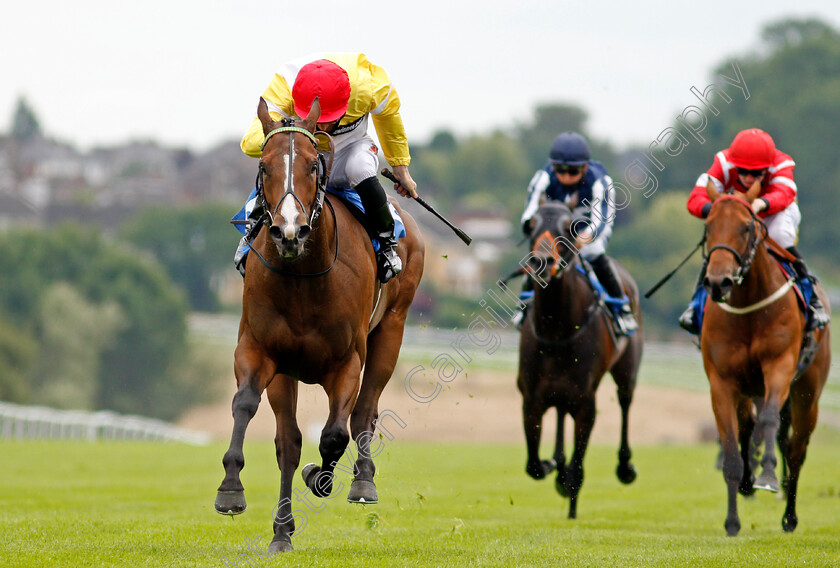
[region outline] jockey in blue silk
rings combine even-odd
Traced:
[[[317,125],[318,129],[332,135],[335,149],[328,186],[339,190],[352,189],[358,193],[367,219],[373,228],[380,246],[377,260],[379,280],[384,283],[401,272],[402,262],[396,251],[395,224],[384,190],[377,177],[379,164],[377,147],[367,132],[370,118],[375,128],[385,157],[399,181],[394,188],[404,196],[417,197],[416,185],[408,170],[410,155],[404,127],[399,111],[400,101],[397,92],[384,69],[371,63],[363,53],[322,53],[308,56],[286,63],[275,74],[262,96],[267,103],[271,116],[276,120],[296,117],[305,118],[317,96],[321,107],[321,115]],[[261,121],[255,117],[241,142],[242,151],[250,157],[260,157],[264,138]],[[233,261],[244,277],[249,244],[244,237]],[[263,212],[250,210],[255,192],[235,219],[255,221]],[[330,150],[327,146],[319,146],[319,150]]]
[[[605,253],[608,240],[612,233],[615,210],[612,194],[612,181],[603,165],[599,162],[591,159],[591,151],[587,140],[580,134],[573,132],[565,132],[556,137],[550,149],[548,165],[536,172],[529,185],[526,207],[521,219],[523,232],[529,237],[533,228],[533,217],[544,199],[561,201],[571,208],[575,217],[575,244],[583,258],[591,265],[599,281],[609,295],[614,298],[627,300],[613,265]],[[638,326],[628,301],[625,301],[616,315],[616,323],[621,333],[628,334],[634,332]],[[533,295],[531,280],[527,278],[523,290],[523,300]],[[515,323],[520,326],[523,314],[517,314]]]

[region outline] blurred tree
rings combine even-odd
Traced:
[[[172,280],[184,289],[189,299],[192,309],[200,311],[216,311],[219,304],[213,285],[213,277],[222,271],[233,270],[232,259],[239,235],[229,223],[232,213],[231,205],[223,204],[207,204],[180,208],[151,208],[141,212],[122,226],[119,233],[120,237],[140,249],[151,253],[164,267]]]
[[[437,131],[433,136],[428,146],[429,150],[444,152],[448,152],[454,150],[457,145],[456,137],[448,130]]]
[[[18,403],[23,403],[28,400],[30,391],[29,374],[35,363],[39,345],[32,335],[4,318],[0,318],[0,400]]]
[[[19,230],[0,234],[0,313],[5,313],[8,320],[17,322],[21,332],[36,337],[41,350],[47,342],[55,345],[57,333],[90,332],[99,342],[97,346],[101,351],[96,380],[94,407],[172,419],[177,413],[204,396],[203,390],[191,392],[187,399],[179,388],[180,377],[173,373],[173,365],[186,355],[186,302],[159,265],[106,240],[95,230],[74,225],[62,225],[48,230]],[[56,299],[48,300],[52,286],[59,282],[69,283],[80,299],[61,316],[69,320],[79,317],[78,329],[60,325],[55,329],[45,325],[44,306],[55,305]],[[101,339],[92,328],[98,316],[107,315],[103,325],[112,331],[113,337]],[[118,306],[121,317],[115,316],[110,305]],[[80,316],[90,308],[97,313]]]
[[[545,165],[550,147],[557,135],[566,131],[574,131],[587,136],[585,125],[588,117],[586,112],[578,106],[561,104],[545,104],[535,107],[533,121],[529,124],[520,126],[514,134],[528,161],[528,170],[534,170]]]
[[[657,195],[646,210],[641,213],[622,229],[619,237],[611,240],[608,252],[625,266],[637,282],[642,295],[673,269],[691,252],[703,235],[703,223],[699,220],[692,221],[686,218],[685,199],[680,193]],[[668,337],[674,334],[682,334],[681,339],[687,339],[689,335],[674,324],[690,299],[701,262],[701,254],[698,250],[693,258],[649,299],[641,299],[647,337]]]
[[[37,118],[24,97],[20,97],[17,102],[12,121],[12,136],[18,141],[25,142],[41,136],[41,128]]]
[[[101,305],[94,305],[79,294],[72,285],[65,282],[55,282],[48,287],[42,299],[39,316],[42,337],[41,353],[32,375],[33,399],[42,404],[57,408],[94,409],[98,396],[98,382],[103,351],[115,343],[119,332],[126,324],[126,319],[118,305],[112,302]]]
[[[686,198],[698,175],[710,168],[715,152],[728,147],[737,132],[755,126],[770,133],[781,150],[791,155],[796,162],[795,178],[798,186],[798,202],[804,216],[800,229],[800,248],[809,259],[823,257],[823,265],[837,264],[840,235],[832,215],[825,215],[826,211],[838,211],[839,197],[835,188],[840,176],[840,166],[836,149],[840,144],[840,134],[835,125],[840,123],[840,34],[824,22],[812,19],[786,19],[766,25],[761,34],[762,43],[754,54],[729,58],[716,68],[712,80],[720,82],[720,75],[733,76],[733,62],[739,67],[750,94],[746,100],[736,87],[726,87],[732,102],[717,99],[718,116],[707,116],[708,124],[702,135],[706,141],[702,144],[692,139],[678,156],[671,158],[658,154],[667,168],[657,175],[663,192],[678,190]],[[675,122],[674,129],[682,127]]]

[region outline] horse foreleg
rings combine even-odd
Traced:
[[[379,417],[378,405],[381,394],[391,377],[396,365],[403,334],[404,316],[400,317],[396,312],[388,312],[381,322],[368,337],[367,345],[368,349],[360,392],[350,419],[351,435],[357,446],[357,457],[354,468],[354,478],[347,498],[349,502],[366,504],[377,503],[378,499],[374,478],[376,468],[373,459],[382,449],[378,444],[376,451],[372,453],[371,446]],[[388,431],[383,425],[380,430]]]
[[[576,408],[573,416],[575,424],[575,442],[574,451],[568,465],[565,470],[565,484],[570,500],[568,518],[572,519],[576,518],[577,501],[579,492],[582,486],[584,476],[583,461],[595,420],[596,409],[594,392],[591,397]]]
[[[616,474],[618,478],[622,483],[627,484],[632,483],[637,478],[637,472],[631,461],[632,454],[629,443],[629,410],[632,402],[635,385],[635,371],[629,376],[616,369],[612,374],[617,387],[617,392],[618,400],[621,410],[621,432],[620,445],[618,455],[619,462],[616,470]]]
[[[737,430],[737,419],[735,395],[732,391],[733,387],[726,385],[720,377],[710,372],[707,368],[711,388],[712,404],[720,438],[723,454],[723,475],[727,488],[728,510],[725,522],[725,528],[728,536],[736,536],[740,530],[741,525],[737,509],[737,498],[739,486],[743,477],[744,469],[744,463],[739,452]]]
[[[793,435],[789,442],[788,461],[789,474],[787,486],[787,504],[782,520],[783,531],[793,532],[798,524],[798,518],[796,512],[796,501],[798,486],[798,480],[805,458],[810,437],[816,426],[818,415],[818,394],[803,378],[794,385],[790,397],[790,412],[793,429]]]
[[[557,424],[556,428],[555,451],[553,457],[553,465],[558,471],[555,481],[555,489],[563,498],[568,498],[568,493],[565,484],[565,465],[566,461],[564,448],[565,442],[565,431],[566,411],[565,407],[557,406],[556,409],[557,414],[556,421]]]
[[[275,415],[276,427],[275,443],[277,463],[281,473],[280,494],[273,524],[274,536],[269,546],[269,553],[287,552],[293,549],[291,539],[296,530],[295,519],[291,509],[293,477],[300,460],[302,437],[296,419],[296,408],[298,389],[298,382],[284,375],[277,375],[267,389],[268,398]]]
[[[523,401],[523,422],[526,439],[527,452],[526,473],[534,479],[538,480],[543,479],[552,472],[556,464],[551,460],[541,461],[539,457],[539,447],[541,435],[541,431],[542,419],[546,409],[542,404],[527,399]]]
[[[791,380],[795,372],[796,360],[793,353],[787,352],[782,356],[762,363],[762,368],[765,387],[764,400],[758,415],[758,427],[762,430],[764,445],[764,452],[761,460],[762,472],[755,482],[756,488],[769,490],[775,492],[779,491],[779,484],[775,471],[777,462],[776,451],[776,441],[781,422],[780,411],[788,397],[791,385]]]
[[[240,472],[244,467],[244,460],[243,447],[246,428],[256,412],[259,404],[261,395],[251,382],[242,382],[233,398],[232,409],[234,424],[229,448],[223,457],[222,461],[225,471],[225,476],[217,492],[215,508],[218,513],[230,515],[235,515],[244,512],[247,506],[244,494],[244,488],[240,480]]]
[[[321,433],[319,450],[322,460],[320,467],[315,464],[307,464],[302,471],[304,482],[316,497],[327,497],[331,495],[333,488],[334,469],[345,452],[350,438],[348,427],[348,421],[359,391],[361,361],[359,355],[353,354],[338,371],[331,372],[323,381],[322,385],[328,396],[330,412],[326,423]]]
[[[779,483],[775,471],[777,463],[776,448],[776,439],[780,424],[780,406],[777,398],[766,399],[758,418],[758,427],[763,432],[764,450],[761,460],[762,471],[755,481],[754,485],[756,489],[763,489],[775,492],[779,491]]]
[[[743,398],[738,407],[738,416],[739,440],[741,451],[741,458],[744,468],[739,490],[742,495],[749,496],[753,495],[755,492],[754,484],[755,478],[753,471],[752,458],[753,454],[755,422],[752,410],[752,401],[747,398]]]
[[[780,426],[777,435],[777,443],[779,451],[781,455],[782,467],[782,477],[781,482],[783,490],[787,493],[789,483],[790,443],[790,431],[792,423],[790,396],[780,411]]]

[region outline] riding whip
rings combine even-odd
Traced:
[[[455,233],[466,245],[470,245],[472,239],[463,231],[455,226],[445,218],[421,198],[418,196],[413,199],[452,229]],[[395,183],[401,183],[395,175],[388,168],[383,168],[380,173],[389,180]]]
[[[701,240],[687,257],[674,269],[665,276],[644,295],[645,298],[649,298],[654,293],[672,277],[694,254],[705,242],[706,237],[705,232]]]

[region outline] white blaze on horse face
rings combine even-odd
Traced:
[[[293,198],[283,199],[282,207],[280,212],[285,222],[284,227],[284,234],[286,238],[291,239],[295,237],[295,221],[299,212],[296,205],[296,200]],[[287,175],[286,184],[286,192],[294,193],[293,180],[291,175]],[[291,170],[289,161],[291,157],[290,155],[284,155],[284,161],[285,171],[290,172]]]

